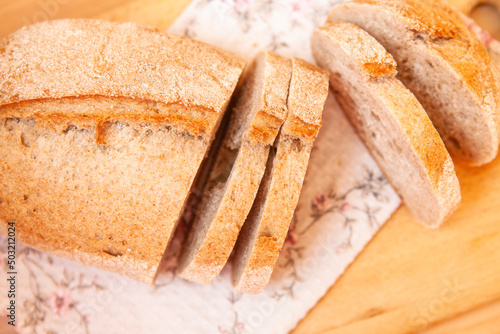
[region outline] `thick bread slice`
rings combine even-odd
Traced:
[[[300,192],[305,175],[313,142],[321,125],[322,113],[328,92],[328,73],[296,57],[293,61],[293,71],[287,103],[288,111],[288,116],[281,130],[274,148],[270,154],[265,173],[255,200],[238,239],[233,260],[232,277],[234,288],[242,292],[257,294],[265,288],[269,281],[280,251],[284,243],[293,214],[299,198]]]
[[[62,20],[37,24],[23,28],[3,40],[0,50],[0,233],[7,233],[7,222],[15,222],[19,241],[44,251],[151,283],[197,172],[244,67],[244,61],[227,53],[205,44],[158,31],[148,26],[130,23],[122,24],[93,20]]]
[[[330,82],[337,99],[351,122],[389,180],[415,217],[428,227],[437,228],[457,207],[461,198],[459,186],[452,161],[442,141],[422,107],[415,97],[396,77],[396,62],[377,41],[366,32],[358,27],[348,23],[331,24],[315,29],[312,38],[313,54],[320,66],[330,71]]]
[[[451,154],[464,160],[473,165],[480,165],[490,162],[496,157],[499,145],[500,99],[500,92],[490,56],[478,38],[468,30],[455,10],[442,0],[356,0],[334,8],[327,19],[331,22],[350,22],[362,28],[379,41],[395,59],[398,65],[398,77],[415,95],[423,106],[442,138]]]
[[[291,61],[269,52],[261,52],[245,71],[242,83],[235,96],[235,103],[226,133],[205,186],[202,202],[194,220],[191,225],[179,259],[178,274],[185,279],[208,285],[219,273],[227,261],[236,241],[237,237],[254,200],[264,172],[270,149],[287,114],[286,103],[291,74]]]

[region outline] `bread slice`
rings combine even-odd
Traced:
[[[204,157],[244,67],[244,61],[214,47],[182,37],[160,32],[148,26],[131,23],[121,24],[95,20],[78,19],[44,22],[23,28],[3,40],[0,49],[0,233],[7,233],[7,222],[15,222],[19,241],[44,251],[151,283],[199,167]]]
[[[245,71],[243,82],[236,95],[236,100],[226,133],[205,186],[202,202],[188,233],[179,261],[177,272],[180,276],[188,280],[204,284],[208,284],[216,277],[227,261],[236,241],[237,237],[254,200],[264,172],[270,149],[287,114],[286,103],[291,74],[291,61],[270,52],[261,52]]]
[[[321,126],[322,113],[328,92],[328,73],[296,57],[293,61],[293,71],[287,103],[288,115],[268,160],[266,170],[255,201],[238,238],[233,259],[232,278],[235,289],[242,292],[255,294],[259,293],[265,288],[269,281],[280,251],[284,243],[293,214],[298,201],[314,140]]]
[[[459,186],[452,161],[442,141],[422,107],[415,97],[396,77],[396,62],[378,42],[366,32],[358,27],[348,23],[327,24],[313,31],[312,48],[314,56],[319,65],[330,72],[330,83],[336,97],[347,116],[389,180],[415,217],[429,228],[437,228],[457,207],[461,198]]]
[[[478,38],[467,29],[457,12],[442,0],[357,0],[335,7],[330,13],[328,22],[350,22],[362,28],[379,41],[394,58],[398,65],[398,77],[415,95],[423,106],[442,138],[451,154],[476,166],[482,165],[491,161],[496,157],[499,145],[500,101],[500,90],[496,81],[491,58]]]

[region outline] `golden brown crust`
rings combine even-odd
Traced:
[[[258,54],[252,63],[247,67],[245,72],[250,76],[256,76],[258,71],[258,77],[249,78],[245,82],[246,85],[253,85],[260,88],[259,95],[254,97],[254,100],[247,102],[258,105],[255,116],[247,126],[241,129],[243,139],[248,140],[253,143],[260,143],[268,145],[272,145],[282,124],[287,116],[286,100],[286,96],[283,92],[288,91],[290,80],[290,71],[291,61],[272,52],[265,50]],[[253,106],[242,105],[236,107],[248,108]],[[235,123],[239,124],[239,119]]]
[[[161,32],[149,26],[132,23],[121,24],[98,20],[76,19],[43,22],[22,28],[4,39],[0,48],[0,105],[33,100],[88,96],[116,97],[161,103],[183,105],[187,109],[192,107],[214,112],[215,117],[201,118],[202,123],[210,118],[208,136],[228,100],[244,65],[244,61],[221,50],[184,37]],[[193,123],[193,130],[198,126]]]
[[[409,32],[429,40],[428,48],[439,54],[459,76],[467,87],[476,95],[479,102],[484,101],[496,88],[495,77],[492,71],[492,61],[487,51],[477,37],[468,30],[463,21],[451,6],[442,0],[356,0],[345,5],[349,6],[364,5],[378,7],[382,10],[391,13],[397,19],[403,22]]]
[[[44,120],[55,119],[64,119],[76,122],[94,120],[99,123],[115,120],[125,120],[138,123],[161,123],[166,126],[170,126],[180,133],[185,131],[194,136],[207,136],[211,130],[211,125],[217,121],[217,114],[211,110],[195,105],[188,107],[181,104],[174,103],[167,105],[162,103],[126,98],[95,96],[80,96],[55,99],[38,99],[14,103],[0,107],[1,118],[18,118]],[[97,104],[110,106],[106,110],[106,114],[102,114],[103,108],[94,108]]]
[[[359,63],[361,68],[367,76],[378,78],[389,76],[395,76],[397,72],[396,68],[397,64],[393,57],[372,37],[358,29],[353,29],[354,25],[342,22],[340,23],[327,23],[317,29],[331,38],[334,38],[341,46],[343,50]],[[372,39],[374,43],[366,43],[367,39]]]
[[[438,192],[444,175],[447,175],[446,166],[452,166],[451,159],[439,135],[426,115],[417,99],[413,98],[407,98],[395,99],[389,98],[393,106],[393,110],[405,110],[408,112],[396,112],[392,115],[397,121],[410,144],[411,148],[415,151],[424,170],[429,179],[433,189]],[[456,193],[460,193],[460,189],[456,189]],[[418,110],[422,112],[414,112]]]
[[[290,135],[298,137],[306,142],[313,142],[321,126],[323,109],[328,91],[328,73],[322,69],[307,62],[299,58],[293,58],[293,72],[290,84],[289,97],[287,103],[289,114],[285,123],[281,131],[284,135]]]
[[[356,2],[379,6],[383,6],[385,9],[397,14],[404,18],[407,23],[408,28],[416,32],[424,33],[436,38],[454,38],[457,36],[459,28],[454,20],[450,20],[442,10],[435,10],[427,5],[425,0],[405,0],[401,1],[387,0],[361,0]],[[441,5],[436,0],[435,4],[441,8],[439,9],[446,9],[446,7]]]

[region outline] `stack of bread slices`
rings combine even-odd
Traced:
[[[214,280],[233,253],[232,280],[236,290],[256,294],[266,287],[285,239],[299,197],[313,143],[320,129],[323,109],[328,92],[328,82],[344,111],[387,177],[417,219],[429,227],[438,227],[458,206],[462,196],[450,154],[477,167],[492,161],[497,154],[500,131],[500,74],[478,38],[468,30],[460,14],[443,0],[357,0],[334,7],[325,25],[315,30],[312,37],[313,54],[323,70],[302,60],[285,58],[268,51],[260,52],[247,67],[242,59],[209,45],[133,23],[120,24],[96,20],[65,20],[46,22],[22,28],[2,41],[0,52],[0,233],[6,234],[8,223],[15,223],[18,239],[29,246],[150,283],[155,279],[162,257],[195,185],[201,195],[179,257],[178,275],[186,279],[205,284]]]
[[[180,256],[177,272],[183,278],[208,285],[223,268],[237,243],[233,266],[233,278],[236,289],[246,292],[258,292],[266,286],[286,236],[299,196],[313,142],[321,125],[321,116],[328,92],[328,76],[324,71],[298,58],[287,59],[270,52],[261,52],[246,69],[235,96],[234,103],[227,128],[223,131],[220,143],[214,151],[209,174],[203,184],[202,199],[190,228]]]
[[[455,211],[461,199],[459,184],[448,151],[456,158],[474,166],[479,166],[492,161],[497,155],[499,143],[500,107],[500,79],[497,68],[482,43],[467,27],[460,13],[443,0],[355,0],[335,7],[331,12],[325,25],[316,29],[312,37],[312,51],[319,65],[329,71],[331,88],[347,116],[389,180],[415,217],[428,227],[436,228]]]
[[[245,61],[214,47],[133,23],[122,24],[92,20],[62,20],[37,24],[20,29],[4,40],[0,53],[0,232],[6,233],[8,223],[15,223],[19,240],[36,248],[150,283],[154,281],[163,255],[194,184],[204,190],[182,252],[178,272],[184,278],[206,284],[215,278],[227,261],[238,239],[234,278],[236,288],[246,292],[259,292],[267,284],[283,243],[297,203],[313,143],[321,125],[321,116],[328,92],[328,76],[325,71],[300,59],[288,59],[266,51],[260,52],[245,70]]]

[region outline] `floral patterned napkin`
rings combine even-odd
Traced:
[[[296,325],[326,292],[400,204],[400,200],[388,183],[351,127],[331,95],[325,107],[323,125],[314,147],[300,200],[285,244],[268,288],[260,295],[246,295],[232,291],[228,265],[211,286],[202,286],[184,281],[174,276],[175,258],[167,262],[156,286],[152,287],[116,275],[59,258],[19,245],[17,255],[18,278],[17,291],[18,319],[16,329],[22,333],[221,333],[286,333],[293,329]],[[249,59],[262,48],[267,48],[285,56],[297,56],[313,62],[309,44],[309,37],[314,27],[323,23],[330,8],[339,1],[317,0],[278,1],[260,0],[195,0],[172,27],[171,31],[216,45]],[[0,269],[7,272],[5,237],[0,236]],[[8,301],[5,294],[7,283],[3,277],[0,281],[0,308],[5,311]],[[169,251],[175,255],[180,245],[178,234]]]

